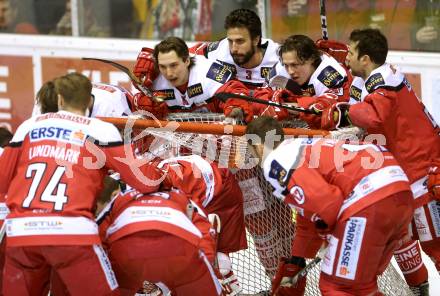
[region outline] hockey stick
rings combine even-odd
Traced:
[[[320,248],[316,257],[310,262],[300,271],[292,278],[291,283],[292,285],[296,283],[297,282],[299,278],[304,277],[319,263],[320,263],[323,257],[324,257],[327,250],[327,247],[324,247],[324,246]]]
[[[138,88],[138,89],[142,91],[142,93],[148,96],[153,97],[153,92],[149,89],[143,85],[139,78],[135,76],[131,70],[125,66],[116,62],[109,60],[97,58],[91,58],[83,57],[82,60],[92,60],[101,62],[106,63],[114,67],[127,74],[131,80]]]
[[[320,0],[320,19],[321,23],[322,37],[324,40],[328,40],[328,33],[327,20],[326,13],[325,0]]]
[[[255,98],[253,97],[237,94],[231,93],[221,92],[214,95],[214,97],[216,97],[222,101],[224,102],[228,99],[233,98],[235,98],[251,102],[267,105],[273,106],[286,109],[293,111],[301,112],[309,114],[318,114],[313,110],[300,107],[291,106],[278,103]]]

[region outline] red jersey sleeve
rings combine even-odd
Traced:
[[[292,243],[292,250],[291,252],[293,256],[308,258],[315,258],[316,254],[323,242],[323,241],[317,234],[314,224],[309,220],[303,217],[298,215],[296,223],[295,237]]]

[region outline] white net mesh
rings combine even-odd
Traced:
[[[272,195],[271,187],[264,179],[261,170],[252,163],[246,150],[246,142],[243,137],[227,135],[218,135],[172,132],[150,130],[147,135],[135,141],[139,151],[144,157],[160,157],[165,158],[173,156],[195,154],[200,155],[211,161],[217,161],[221,167],[229,167],[236,177],[242,190],[245,202],[244,206],[248,245],[248,249],[230,254],[234,272],[237,276],[243,289],[243,295],[267,295],[270,288],[270,280],[276,272],[278,258],[282,256],[286,257],[290,256],[291,241],[294,234],[294,214],[291,209]],[[379,277],[380,290],[386,295],[412,295],[406,284],[394,268],[390,265],[383,275]],[[210,124],[221,124],[225,116],[217,114],[173,113],[167,120],[182,122],[186,121]],[[307,280],[306,295],[320,295],[318,285],[320,269],[318,264],[308,275]],[[354,128],[342,131],[331,134],[333,138],[351,138],[363,132],[358,129]],[[296,127],[307,128],[307,123],[299,121],[284,122],[284,127]],[[142,130],[137,130],[135,125],[134,132],[139,134]],[[247,168],[246,164],[254,168]]]

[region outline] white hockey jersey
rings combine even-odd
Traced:
[[[228,40],[226,38],[219,41],[209,44],[207,48],[207,57],[210,59],[217,60],[227,67],[235,74],[237,79],[249,87],[262,87],[269,76],[270,69],[279,61],[279,59],[277,52],[279,44],[269,39],[261,39],[262,46],[265,50],[262,62],[256,67],[248,69],[236,65],[231,55],[229,48]]]
[[[92,94],[94,97],[94,101],[92,106],[90,109],[90,117],[117,117],[126,116],[132,113],[128,104],[126,95],[125,90],[113,85],[100,83],[93,83]]]
[[[188,86],[186,92],[182,93],[175,87],[161,74],[153,81],[153,89],[166,94],[165,102],[170,109],[193,109],[194,106],[198,106],[201,108],[197,112],[208,112],[209,109],[204,110],[203,108],[214,95],[219,88],[221,87],[233,77],[233,73],[227,67],[208,59],[203,56],[198,55],[194,57],[196,63],[190,68],[189,75]]]
[[[330,91],[339,96],[343,96],[344,88],[344,83],[348,81],[347,72],[334,58],[326,54],[321,54],[321,62],[316,70],[311,76],[307,85],[302,86],[303,91],[306,92],[312,96],[320,96]],[[282,77],[290,79],[290,76],[287,72],[283,64],[279,61],[270,72],[269,79],[269,85],[273,84],[273,80],[278,79]]]

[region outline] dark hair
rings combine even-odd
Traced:
[[[262,27],[261,21],[258,15],[254,11],[247,9],[236,9],[229,14],[225,19],[224,28],[227,30],[231,28],[246,28],[248,31],[252,39],[259,37],[258,47],[261,45]]]
[[[89,106],[91,98],[92,84],[90,80],[85,76],[79,73],[74,72],[57,78],[54,81],[55,89],[56,93],[61,95],[64,99],[64,101],[68,106],[84,110]]]
[[[50,112],[57,112],[58,110],[58,100],[57,93],[55,90],[55,86],[53,82],[54,81],[49,81],[45,83],[44,83],[37,93],[36,101],[40,107],[40,110],[42,114],[44,114]]]
[[[8,129],[4,127],[0,127],[0,147],[5,147],[10,141],[13,137],[13,135]]]
[[[261,143],[264,144],[268,131],[275,131],[275,135],[280,136],[280,140],[275,141],[275,147],[284,140],[284,132],[281,125],[277,120],[272,117],[268,116],[260,116],[249,123],[246,127],[246,132],[245,130],[246,135],[257,135],[261,139]],[[248,143],[252,145],[252,143],[248,142],[252,139],[247,137]]]
[[[365,29],[357,29],[352,31],[350,35],[349,40],[353,42],[357,42],[358,59],[366,54],[370,57],[371,61],[378,65],[381,65],[385,63],[388,51],[388,45],[386,37],[377,29],[372,29],[369,28]]]
[[[315,43],[312,39],[304,35],[291,35],[282,43],[278,51],[279,56],[282,57],[282,54],[287,52],[294,51],[296,52],[298,59],[302,62],[309,60],[313,60],[313,66],[318,67],[321,62],[321,53]]]
[[[190,57],[189,54],[189,50],[187,45],[183,39],[176,37],[172,36],[165,39],[155,46],[153,53],[156,68],[158,68],[158,57],[159,53],[167,53],[173,51],[175,51],[177,56],[183,60],[184,61],[185,61],[189,58],[190,59],[190,63],[189,67],[190,67],[195,64],[194,63],[194,58]]]

